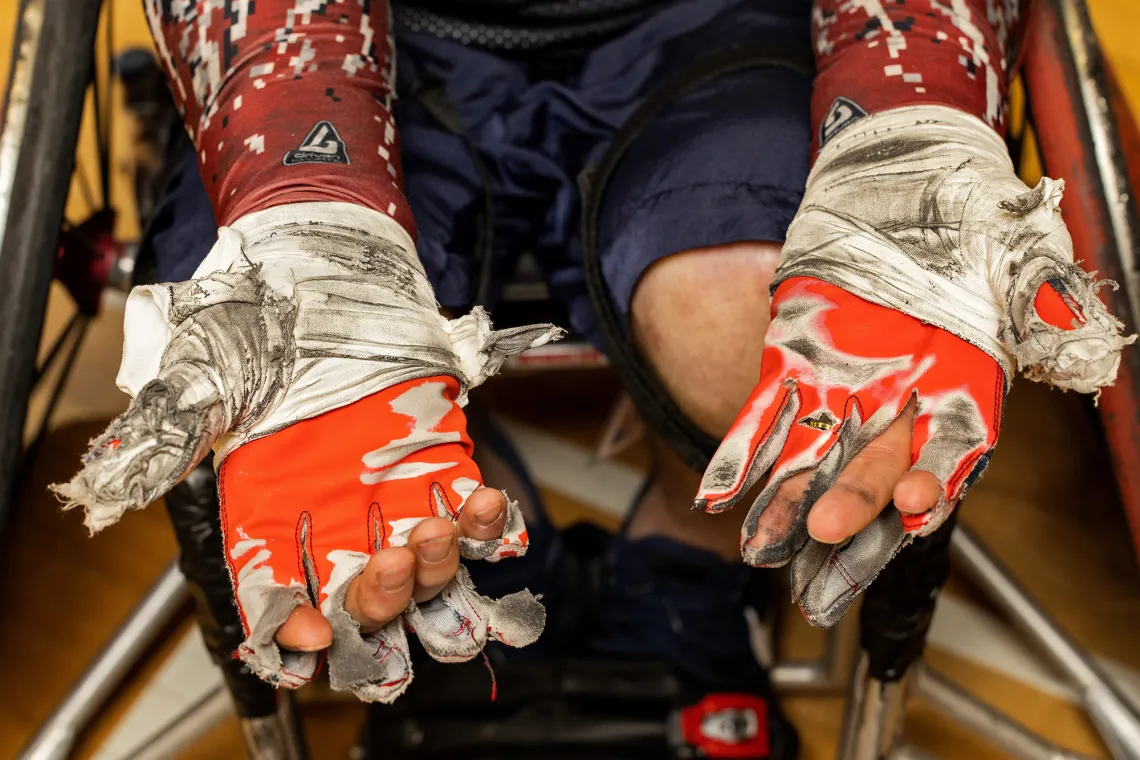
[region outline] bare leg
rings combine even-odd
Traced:
[[[768,290],[779,262],[780,244],[773,242],[747,242],[682,252],[660,260],[646,271],[633,294],[631,319],[633,335],[681,410],[706,431],[717,438],[724,435],[758,380],[764,335],[770,319]],[[736,510],[715,517],[690,510],[701,476],[688,468],[661,442],[656,443],[656,472],[644,499],[629,526],[629,537],[663,536],[716,553],[727,560],[740,560],[739,533],[744,511]]]

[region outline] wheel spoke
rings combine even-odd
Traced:
[[[110,156],[113,120],[113,105],[112,101],[113,85],[111,78],[114,70],[111,65],[114,41],[113,26],[113,0],[105,0],[102,21],[104,28],[102,57],[97,42],[93,54],[92,98],[94,109],[95,135],[101,194],[101,202],[99,206],[91,204],[92,212],[109,207],[111,203],[111,195]],[[100,56],[106,61],[105,84],[101,84],[104,73],[100,65]]]
[[[54,362],[62,348],[67,342],[72,333],[79,323],[82,314],[78,309],[72,316],[63,330],[56,339],[44,360],[37,368],[35,378],[33,382],[33,389],[37,386]]]
[[[78,312],[73,319],[74,329],[70,324],[67,332],[73,335],[65,360],[52,389],[48,403],[41,417],[34,437],[24,452],[22,474],[30,472],[48,428],[52,415],[66,385],[83,342],[90,322],[89,317]]]

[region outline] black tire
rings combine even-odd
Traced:
[[[61,227],[74,164],[86,89],[92,77],[93,56],[102,0],[21,0],[11,68],[0,129],[0,529],[12,512],[18,483],[28,399],[36,372],[36,359]]]

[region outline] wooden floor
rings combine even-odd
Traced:
[[[17,516],[0,544],[0,577],[8,578],[9,601],[0,617],[0,650],[7,658],[0,690],[0,758],[13,757],[171,558],[176,551],[160,505],[131,515],[95,539],[87,539],[77,515],[62,515],[43,487],[72,474],[85,444],[125,403],[113,382],[121,344],[121,308],[112,303],[93,328]],[[1140,574],[1117,503],[1093,411],[1081,398],[1023,382],[1012,393],[1001,445],[989,472],[964,507],[962,518],[1080,643],[1098,654],[1140,670]],[[1087,720],[1069,703],[955,655],[933,650],[928,657],[931,666],[1047,737],[1077,751],[1106,756]],[[613,391],[612,379],[573,384],[560,388],[570,399],[556,410],[541,402],[545,389],[536,383],[500,382],[476,396],[513,416],[580,443],[592,440]],[[1133,0],[1089,0],[1102,38],[1135,108],[1140,105],[1140,9]],[[960,731],[937,714],[916,704],[907,717],[913,741],[942,758],[981,760],[1005,756]],[[787,710],[803,735],[804,759],[834,758],[842,707],[838,699],[788,699]],[[347,757],[363,712],[357,705],[306,706],[306,723],[317,760]],[[89,756],[179,635],[174,629],[84,739],[81,756]],[[237,724],[230,720],[199,741],[184,757],[209,760],[241,756]],[[116,9],[116,37],[125,45],[147,39],[136,2],[118,1]],[[790,655],[809,649],[818,638],[791,613],[783,647]],[[563,518],[586,516],[606,520],[563,494],[548,492],[545,496]],[[0,78],[2,82],[14,2],[0,6]],[[66,298],[55,292],[46,335],[63,325]],[[949,593],[985,605],[962,579],[954,577]],[[124,124],[117,139],[130,139]]]

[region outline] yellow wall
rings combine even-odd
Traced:
[[[1103,47],[1117,72],[1128,101],[1134,111],[1140,110],[1140,0],[1087,0]],[[119,232],[124,237],[131,237],[138,232],[131,203],[130,170],[127,147],[130,143],[129,125],[125,119],[117,118],[112,150],[113,200],[123,211]],[[112,10],[115,49],[151,44],[140,0],[107,0]],[[6,82],[18,0],[0,0],[0,55],[0,82]],[[93,187],[98,183],[93,123],[89,102],[79,149],[79,166],[87,172]],[[82,219],[87,209],[80,192],[73,192],[68,204],[68,217],[74,220]]]
[[[132,139],[129,122],[116,111],[113,115],[114,132],[112,136],[111,161],[112,186],[111,191],[112,203],[122,212],[117,231],[121,238],[130,239],[137,235],[137,222],[132,196],[132,171],[129,147]],[[99,32],[100,45],[104,44],[107,16],[113,18],[113,46],[117,51],[140,46],[151,46],[151,38],[142,8],[142,0],[104,0],[103,23]],[[78,149],[79,170],[86,172],[89,187],[98,195],[98,163],[90,92]],[[0,88],[6,87],[19,0],[0,0],[0,84]],[[89,213],[90,209],[74,181],[67,208],[68,219],[79,222]],[[105,82],[107,62],[106,56],[97,56],[101,76]],[[113,92],[111,97],[116,98],[118,92]]]
[[[1127,99],[1134,114],[1140,107],[1140,3],[1135,0],[1088,0],[1088,5],[1102,46],[1111,62],[1126,93]]]

